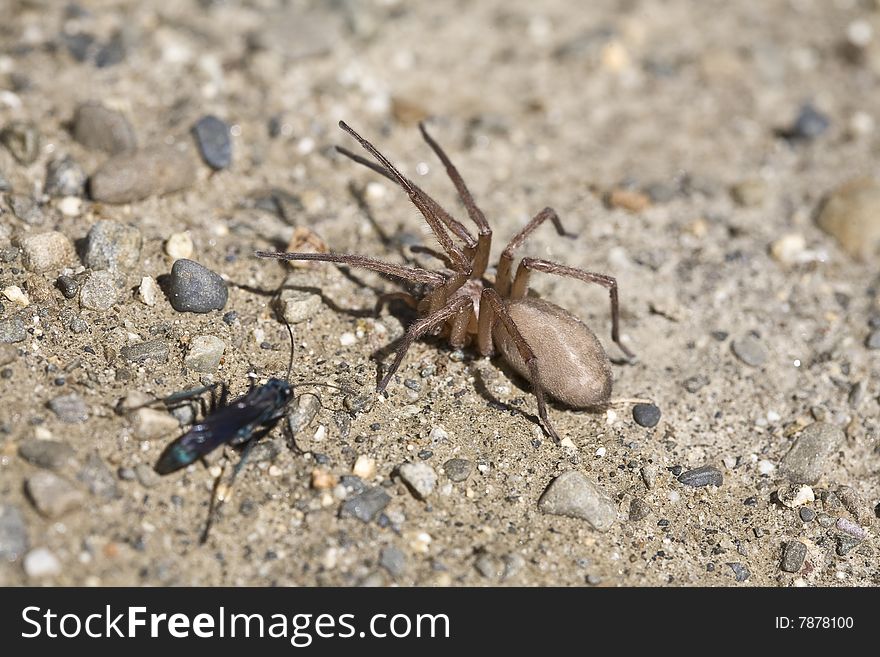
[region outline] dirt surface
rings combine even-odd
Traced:
[[[0,7],[0,127],[18,119],[32,122],[42,137],[35,162],[23,165],[0,145],[0,172],[14,192],[40,201],[43,223],[27,223],[2,202],[0,248],[54,229],[79,245],[99,218],[137,226],[144,243],[134,265],[123,269],[124,291],[108,311],[87,310],[54,287],[58,275],[83,272],[79,256],[37,273],[14,252],[0,266],[0,287],[24,290],[30,305],[3,298],[0,319],[23,319],[26,339],[0,346],[0,504],[4,505],[0,583],[139,585],[684,585],[761,586],[878,584],[878,350],[868,350],[869,320],[880,316],[876,261],[854,259],[813,221],[823,195],[855,177],[877,175],[878,14],[873,2],[806,0],[786,2],[593,2],[513,1],[472,3],[207,1],[82,2],[70,9],[51,1],[5,0]],[[656,428],[640,427],[626,401],[596,413],[553,406],[550,413],[564,445],[555,445],[540,429],[530,388],[497,361],[454,351],[437,338],[415,344],[387,392],[354,415],[348,410],[377,383],[373,352],[401,336],[411,318],[398,304],[372,318],[378,294],[399,288],[376,274],[326,265],[297,269],[252,257],[253,249],[285,248],[296,226],[312,229],[334,250],[436,268],[436,262],[408,250],[413,243],[434,244],[415,209],[395,186],[333,152],[334,145],[357,147],[335,124],[342,118],[369,138],[459,218],[467,219],[452,186],[416,128],[423,117],[454,160],[495,230],[493,263],[508,239],[542,207],[553,206],[576,239],[559,238],[548,224],[533,235],[521,253],[613,275],[620,285],[622,338],[638,359],[627,365],[612,340],[606,291],[549,275],[532,277],[535,292],[575,312],[596,331],[613,361],[615,399],[651,398],[663,412]],[[159,397],[214,381],[227,381],[234,395],[287,370],[289,338],[270,301],[287,276],[287,286],[322,295],[314,316],[293,326],[296,344],[291,383],[326,382],[346,388],[299,388],[319,394],[323,408],[292,442],[279,425],[243,470],[205,545],[199,545],[216,476],[233,449],[165,477],[149,476],[163,448],[187,427],[141,439],[134,417],[113,410],[131,392]],[[109,156],[75,141],[69,127],[77,106],[90,100],[117,110],[131,122],[139,145],[192,144],[191,127],[209,113],[232,126],[233,164],[215,173],[202,163],[186,190],[119,205],[48,197],[42,194],[48,161],[67,153],[91,175]],[[142,277],[166,277],[173,263],[164,243],[183,230],[193,238],[193,258],[229,281],[226,308],[204,314],[175,312],[163,293],[152,307],[138,297]],[[542,513],[537,502],[554,477],[568,470],[582,471],[611,499],[619,514],[607,532],[583,520]],[[789,485],[780,464],[804,427],[820,419],[842,430],[802,506],[787,506],[776,491]],[[367,488],[377,487],[391,498],[370,523],[339,513],[360,484],[333,486],[361,457]],[[226,343],[221,366],[205,375],[183,365],[194,337],[208,335]],[[53,510],[39,512],[27,488],[49,471],[72,488]],[[397,468],[408,461],[430,465],[438,479],[424,501],[402,482]],[[826,130],[784,137],[806,102],[829,122]],[[167,360],[126,361],[122,348],[152,339],[168,345]],[[37,439],[61,442],[48,469],[22,457],[22,446]],[[706,465],[723,474],[721,486],[687,487],[676,475]],[[47,403],[74,392],[87,411],[67,423]],[[443,465],[454,457],[472,462],[466,481],[451,482]],[[782,570],[783,555],[792,540],[806,547],[794,573]],[[79,33],[95,38],[79,62],[68,44]],[[96,52],[114,42],[122,56],[99,67]],[[71,331],[72,316],[85,321],[87,330]],[[747,353],[737,356],[731,344],[745,340]]]

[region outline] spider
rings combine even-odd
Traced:
[[[441,332],[455,349],[474,341],[481,356],[491,356],[497,351],[513,369],[530,383],[537,401],[539,421],[548,435],[558,444],[560,439],[548,415],[546,396],[577,409],[601,408],[609,403],[613,383],[609,358],[592,330],[570,312],[546,300],[528,295],[528,282],[533,271],[570,277],[584,282],[598,284],[609,290],[612,326],[610,336],[629,360],[634,356],[619,340],[618,286],[615,278],[536,258],[523,258],[512,276],[513,255],[535,229],[550,220],[559,235],[568,237],[556,212],[548,207],[539,212],[508,242],[498,261],[494,283],[485,277],[490,254],[492,230],[455,166],[421,123],[419,127],[423,137],[444,166],[470,219],[478,227],[476,237],[390,162],[387,157],[343,121],[338,126],[353,136],[378,164],[338,146],[338,152],[380,174],[402,187],[428,224],[444,252],[425,247],[416,249],[442,260],[447,269],[436,271],[384,262],[354,254],[256,252],[257,257],[284,260],[309,260],[331,262],[372,270],[405,281],[423,284],[426,291],[421,299],[407,292],[396,292],[380,298],[377,311],[387,299],[398,298],[419,311],[420,318],[408,327],[392,364],[376,388],[383,392],[413,343],[426,334]],[[452,239],[450,232],[462,242],[461,246]]]

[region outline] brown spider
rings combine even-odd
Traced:
[[[334,262],[367,269],[426,286],[427,292],[419,301],[410,293],[398,292],[379,299],[400,298],[419,311],[421,318],[410,326],[387,373],[376,388],[379,393],[385,389],[413,342],[430,332],[442,329],[453,347],[462,348],[475,336],[480,355],[491,356],[497,349],[512,368],[531,383],[537,401],[539,418],[545,430],[558,444],[559,438],[547,414],[545,394],[573,408],[597,408],[609,403],[612,381],[609,359],[595,334],[573,314],[550,302],[527,295],[529,276],[535,271],[566,276],[609,289],[612,321],[612,339],[629,359],[633,354],[619,341],[618,290],[615,278],[535,258],[523,258],[512,279],[513,253],[537,227],[549,219],[560,235],[567,236],[556,212],[548,207],[540,212],[507,244],[499,260],[494,283],[484,278],[490,253],[492,230],[461,177],[447,156],[420,123],[421,134],[442,162],[479,234],[476,238],[434,200],[397,169],[382,153],[341,120],[339,126],[354,137],[380,164],[376,164],[338,146],[337,151],[400,185],[426,220],[443,249],[443,254],[423,246],[418,251],[431,254],[445,262],[448,268],[442,272],[392,264],[353,254],[256,252],[258,257],[285,260],[310,260]],[[454,242],[447,229],[461,240],[463,248]]]

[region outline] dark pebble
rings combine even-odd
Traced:
[[[816,512],[812,509],[808,507],[801,507],[799,511],[799,515],[800,519],[804,522],[812,522],[816,517]]]
[[[650,428],[656,426],[660,420],[661,414],[660,409],[656,406],[652,404],[647,404],[641,403],[635,405],[632,410],[632,415],[635,422],[642,427]]]
[[[734,562],[735,563],[726,563],[731,569],[734,573],[736,581],[741,582],[745,581],[749,578],[751,573],[747,567],[743,564]]]
[[[218,170],[226,168],[231,164],[232,152],[232,146],[229,125],[211,114],[200,119],[193,127],[193,132],[203,159],[211,168]]]
[[[14,262],[19,256],[21,252],[19,248],[16,246],[9,245],[9,246],[0,247],[0,262],[7,263]],[[0,213],[2,213],[2,208],[0,208]]]
[[[82,196],[87,179],[86,173],[78,163],[68,154],[60,158],[53,159],[47,166],[46,177],[44,185],[44,193],[53,197]]]
[[[350,498],[341,505],[340,512],[340,517],[354,517],[365,523],[372,521],[389,503],[391,498],[382,488],[377,486],[369,489],[360,494]]]
[[[880,330],[875,330],[869,334],[866,340],[865,344],[868,349],[875,350],[880,349]]]
[[[169,351],[169,347],[167,343],[160,339],[156,339],[137,344],[125,346],[120,349],[120,353],[123,358],[131,362],[141,362],[150,359],[163,363],[167,361]]]
[[[650,505],[640,498],[634,498],[630,504],[629,515],[629,519],[632,521],[640,521],[650,515],[651,509]]]
[[[95,43],[95,39],[93,35],[81,32],[71,34],[65,33],[61,35],[62,42],[67,48],[69,53],[77,62],[84,63],[92,56]]]
[[[382,549],[379,559],[379,565],[387,571],[394,577],[399,577],[404,574],[406,567],[406,555],[399,548],[392,546],[387,546]]]
[[[19,456],[28,462],[39,467],[52,470],[57,470],[73,462],[75,456],[74,451],[67,443],[56,440],[29,439],[20,444],[18,451]]]
[[[66,299],[73,299],[77,294],[79,290],[79,283],[73,278],[69,276],[63,275],[56,280],[56,285]]]
[[[100,202],[121,204],[178,191],[191,186],[195,181],[195,169],[193,158],[188,150],[169,145],[160,145],[132,152],[120,153],[107,160],[90,178],[89,187],[92,198]]]
[[[77,141],[88,148],[102,151],[112,154],[117,154],[135,150],[137,146],[134,130],[124,115],[97,102],[89,102],[80,105],[77,109],[73,121],[73,137]]]
[[[466,480],[470,475],[473,466],[472,462],[466,459],[454,458],[445,462],[443,466],[446,475],[448,479],[454,482],[461,482]]]
[[[38,130],[32,123],[21,121],[12,121],[0,131],[0,141],[10,152],[19,163],[26,166],[32,164],[38,157],[40,150],[40,136]]]
[[[791,141],[808,140],[814,139],[826,131],[830,125],[830,120],[826,115],[820,112],[811,103],[807,103],[802,106],[798,115],[793,124],[780,132],[781,136]]]
[[[0,320],[0,343],[14,343],[23,341],[27,338],[26,326],[23,320],[17,317]]]
[[[799,572],[803,565],[807,552],[807,547],[802,543],[798,541],[791,541],[785,544],[781,566],[781,569],[786,572],[793,573]]]
[[[222,309],[226,304],[228,297],[227,284],[219,275],[200,264],[186,259],[178,259],[173,265],[169,282],[169,300],[173,308],[180,312],[204,313]]]
[[[834,525],[835,521],[833,517],[824,513],[822,513],[817,515],[817,521],[820,526],[824,528],[828,528]]]
[[[703,466],[683,473],[678,477],[679,482],[685,485],[693,487],[702,487],[710,485],[721,486],[723,482],[723,475],[717,468],[710,466]]]
[[[222,319],[225,324],[230,325],[234,324],[238,318],[238,313],[235,311],[228,311],[223,315]]]
[[[99,68],[106,68],[120,63],[126,58],[126,46],[124,37],[121,32],[116,32],[111,37],[106,44],[100,47],[95,56],[95,66]]]
[[[862,541],[852,536],[841,534],[837,536],[836,543],[836,553],[840,556],[845,556],[852,550],[858,546]]]
[[[18,508],[10,504],[0,504],[0,561],[7,563],[16,560],[26,552],[29,546],[27,528],[22,515]]]

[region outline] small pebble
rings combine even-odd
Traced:
[[[640,473],[647,489],[650,490],[654,488],[656,483],[656,479],[659,473],[657,466],[650,464],[640,468]]]
[[[28,577],[35,578],[57,576],[62,572],[61,565],[56,556],[49,550],[43,547],[39,547],[28,552],[25,556],[23,562],[23,568]]]
[[[403,464],[398,467],[398,473],[403,481],[407,485],[417,498],[424,500],[432,493],[436,485],[437,477],[433,469],[425,463],[416,463],[412,462]]]
[[[843,431],[837,426],[821,422],[815,422],[804,429],[782,461],[780,467],[782,472],[791,482],[798,483],[815,484],[824,473],[827,460],[835,453],[844,440]]]
[[[793,573],[799,572],[802,567],[807,554],[807,547],[799,541],[790,541],[785,544],[781,566],[781,569],[786,572]]]
[[[785,485],[778,489],[777,496],[780,502],[785,506],[789,508],[796,508],[815,501],[815,497],[813,489],[809,485],[790,484]]]
[[[85,484],[91,494],[108,499],[113,499],[119,496],[119,492],[116,477],[95,449],[87,455],[84,465],[77,474],[77,479]]]
[[[356,476],[362,479],[370,479],[376,474],[376,460],[365,455],[359,455],[352,467],[352,473]]]
[[[852,550],[858,546],[862,541],[852,536],[844,534],[837,535],[836,553],[840,556],[845,556]]]
[[[0,503],[0,562],[8,563],[16,560],[28,549],[29,543],[27,528],[19,508],[10,504]]]
[[[161,145],[129,153],[121,153],[110,158],[91,176],[89,186],[91,195],[94,200],[105,203],[121,204],[178,191],[191,186],[195,181],[195,168],[193,158],[189,152],[172,146]]]
[[[634,498],[630,504],[629,513],[629,519],[632,521],[639,521],[647,517],[651,512],[651,506],[641,498]]]
[[[636,213],[641,212],[649,207],[651,203],[651,198],[646,194],[637,190],[618,187],[611,190],[606,194],[605,199],[606,205],[610,208],[621,208],[630,212]]]
[[[733,352],[742,362],[753,367],[759,367],[767,361],[768,355],[766,347],[752,334],[747,334],[741,338],[731,342],[731,348]]]
[[[192,255],[194,251],[194,244],[191,235],[188,231],[171,234],[165,243],[164,249],[166,254],[173,259],[189,259]]]
[[[446,475],[449,480],[455,482],[460,482],[464,481],[470,476],[473,466],[472,462],[466,459],[458,458],[453,458],[444,463],[443,468]]]
[[[813,521],[816,517],[816,512],[809,507],[801,507],[799,511],[799,516],[804,523]]]
[[[821,527],[826,528],[833,526],[835,521],[833,517],[829,515],[824,513],[820,513],[817,517],[817,522]]]
[[[39,467],[51,470],[58,470],[73,463],[75,458],[75,453],[68,443],[57,440],[32,438],[20,443],[18,450],[19,456],[28,462]]]
[[[617,517],[617,510],[613,502],[601,488],[579,471],[569,470],[556,477],[547,487],[538,502],[538,507],[542,512],[553,515],[561,515],[585,520],[595,529],[602,532],[607,531],[612,527]]]
[[[379,560],[379,565],[385,569],[391,576],[396,578],[401,576],[405,573],[406,567],[406,556],[404,552],[395,546],[386,546],[381,550]]]
[[[338,481],[335,475],[323,468],[315,468],[311,471],[310,478],[310,487],[316,490],[328,490],[333,488],[337,485]]]
[[[773,258],[778,262],[784,265],[794,265],[810,257],[806,252],[807,243],[805,238],[802,234],[796,233],[789,233],[782,236],[771,243],[770,248],[770,252]]]
[[[865,342],[866,347],[872,350],[876,350],[880,349],[880,330],[875,330],[869,334]]]
[[[679,482],[685,485],[693,487],[702,487],[710,485],[720,487],[723,483],[723,476],[720,470],[712,466],[703,466],[682,473],[678,478]]]
[[[180,312],[206,313],[215,310],[221,310],[225,305],[228,298],[228,291],[226,282],[219,275],[200,264],[186,259],[179,259],[173,264],[169,282],[168,296],[173,308]]]
[[[26,339],[27,335],[26,327],[24,321],[17,317],[7,319],[0,319],[0,343],[13,343],[20,342]]]
[[[92,226],[86,238],[86,243],[83,256],[83,261],[86,266],[94,270],[117,269],[128,270],[138,264],[142,245],[141,231],[134,226],[123,224],[109,220],[99,220]]]
[[[82,423],[88,420],[89,416],[89,411],[83,399],[77,393],[72,393],[54,398],[48,402],[48,406],[62,422],[72,424]]]
[[[79,290],[79,284],[76,279],[65,275],[61,275],[56,280],[56,285],[66,299],[70,299],[75,298]]]
[[[726,563],[730,567],[734,574],[737,582],[741,582],[745,581],[749,578],[751,573],[748,568],[744,564],[738,563]]]
[[[660,409],[653,404],[640,403],[633,406],[632,415],[635,422],[642,427],[650,428],[656,426],[660,420],[661,414]]]
[[[735,184],[731,189],[731,195],[734,201],[739,205],[745,207],[753,207],[762,205],[766,199],[768,191],[767,185],[763,180],[757,179],[751,179]]]
[[[799,113],[792,125],[789,127],[780,131],[780,135],[790,141],[805,141],[814,139],[818,137],[827,130],[830,125],[830,119],[818,110],[810,103],[805,103],[800,109]]]
[[[152,488],[161,482],[161,476],[155,472],[154,468],[145,463],[140,463],[135,466],[134,470],[134,474],[141,485],[147,488]]]
[[[483,553],[475,560],[474,565],[475,569],[484,577],[490,580],[495,581],[499,580],[503,572],[502,565],[498,559],[488,553]]]
[[[75,140],[90,149],[103,151],[112,155],[135,150],[137,145],[134,130],[123,114],[108,108],[98,102],[87,102],[78,107],[74,116],[72,133]]]
[[[685,380],[683,383],[684,388],[691,393],[695,393],[704,387],[709,384],[709,379],[704,375],[696,375]]]
[[[866,526],[870,524],[871,520],[871,515],[869,506],[865,503],[854,489],[849,486],[839,486],[835,492],[844,507],[861,525]]]
[[[66,263],[71,261],[76,257],[73,245],[68,236],[56,231],[51,231],[27,236],[18,241],[22,256],[22,263],[27,270],[37,272],[43,272],[59,268]]]
[[[143,276],[138,289],[138,299],[143,303],[149,307],[155,306],[160,296],[161,291],[155,279],[150,276]]]
[[[178,420],[166,412],[152,408],[142,408],[135,410],[132,414],[132,422],[135,436],[139,439],[144,440],[149,440],[156,439],[172,435],[179,432],[179,425]]]
[[[203,159],[207,165],[216,170],[227,168],[231,164],[232,154],[232,145],[229,126],[216,116],[208,115],[200,119],[193,127],[193,132]]]
[[[13,285],[14,286],[9,286],[0,290],[0,295],[7,300],[23,308],[28,306],[30,303],[29,298],[25,292],[20,287]]]
[[[48,163],[44,188],[44,193],[52,197],[78,197],[83,195],[87,179],[86,173],[78,163],[68,154],[63,157],[54,159]]]
[[[836,238],[845,251],[856,259],[867,260],[874,256],[880,248],[880,181],[862,178],[852,180],[833,191],[825,200],[817,217],[817,223],[826,232]]]
[[[298,433],[302,431],[311,424],[321,407],[320,399],[316,395],[309,393],[302,394],[296,403],[296,407],[288,414],[288,426],[292,434],[296,437]]]
[[[322,307],[322,299],[320,295],[314,293],[301,290],[289,289],[284,289],[278,297],[276,302],[276,306],[283,319],[290,324],[297,324],[312,318]]]
[[[88,275],[81,287],[79,296],[80,306],[85,309],[103,312],[108,310],[119,301],[120,288],[119,290],[120,280],[114,272],[107,270],[93,270]]]
[[[371,522],[387,506],[391,499],[389,495],[380,487],[369,488],[369,489],[346,500],[340,507],[340,517],[354,517],[365,523]]]
[[[41,514],[49,518],[57,518],[68,512],[81,506],[85,498],[82,492],[67,481],[49,471],[39,471],[26,480],[26,491],[33,504]]]
[[[27,195],[21,194],[11,194],[6,198],[9,206],[13,213],[17,218],[30,225],[40,225],[45,223],[46,217],[39,203],[33,198]]]
[[[836,523],[836,527],[840,530],[860,540],[867,538],[867,533],[857,524],[846,518],[839,518]]]
[[[184,364],[188,369],[196,372],[209,373],[214,372],[218,368],[226,346],[223,340],[215,336],[207,335],[201,335],[192,338],[188,351],[184,359]]]
[[[168,343],[161,339],[155,339],[136,344],[124,346],[120,350],[121,356],[126,360],[136,363],[151,359],[161,363],[166,362],[169,354],[169,348]]]
[[[0,141],[20,164],[27,166],[36,161],[40,151],[40,135],[35,125],[31,123],[22,121],[13,121],[6,125],[0,132]]]

